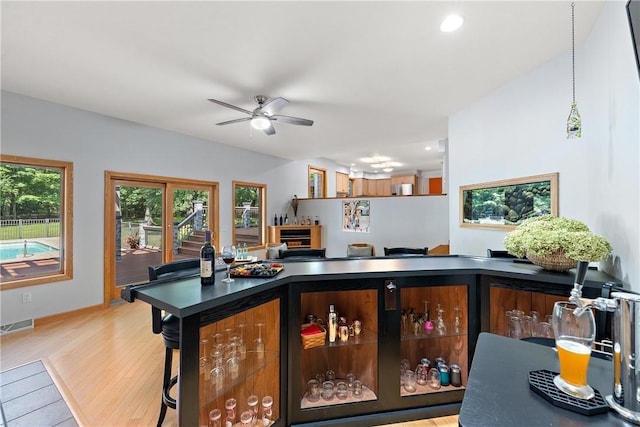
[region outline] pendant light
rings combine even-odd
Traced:
[[[575,22],[574,15],[575,3],[571,2],[571,23],[572,45],[572,103],[570,113],[567,120],[567,138],[570,139],[581,138],[582,128],[581,118],[577,108],[575,97]]]

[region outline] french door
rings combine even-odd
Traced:
[[[120,289],[126,285],[146,282],[148,277],[147,267],[179,259],[197,256],[197,249],[201,244],[203,230],[211,230],[213,243],[217,246],[218,214],[218,183],[212,182],[134,174],[129,174],[106,171],[105,176],[104,273],[105,305],[120,298]]]

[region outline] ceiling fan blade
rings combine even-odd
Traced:
[[[284,107],[290,102],[286,98],[279,97],[270,101],[262,107],[261,111],[267,114],[271,116]]]
[[[231,109],[242,112],[246,114],[252,115],[252,111],[247,110],[218,100],[212,99],[208,99],[208,101],[212,102]]]
[[[310,126],[312,126],[314,122],[312,120],[301,118],[287,116],[279,115],[274,115],[276,116],[271,116],[270,119],[280,122],[297,125]]]
[[[218,123],[215,125],[224,125],[236,123],[241,122],[248,121],[252,119],[252,117],[247,117],[245,118],[235,119]]]
[[[268,127],[262,130],[268,135],[274,135],[276,132],[274,127],[272,123],[270,123],[269,127]]]

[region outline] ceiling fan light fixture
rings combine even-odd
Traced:
[[[383,171],[387,173],[392,172],[394,169],[390,167],[386,167],[388,168],[384,168]]]
[[[257,116],[251,119],[251,125],[254,129],[261,130],[267,129],[270,125],[270,120],[267,118],[263,116]]]

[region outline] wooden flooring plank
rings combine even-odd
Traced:
[[[125,303],[113,305],[110,308],[63,319],[0,337],[0,369],[4,370],[40,359],[44,361],[53,378],[79,423],[89,427],[136,426],[155,426],[160,409],[162,375],[164,359],[164,348],[161,336],[152,334],[150,309],[148,304],[138,301],[132,304]],[[395,427],[457,427],[457,416],[430,419],[391,425]],[[177,421],[175,411],[169,409],[163,426],[175,426]],[[174,355],[174,372],[177,372],[178,354]]]

